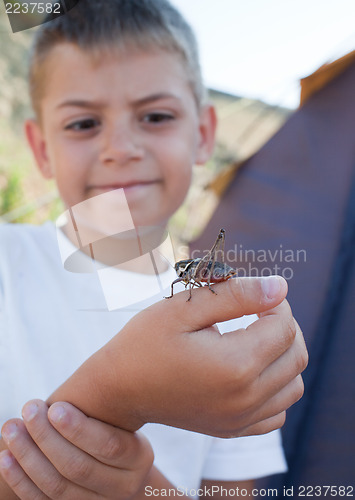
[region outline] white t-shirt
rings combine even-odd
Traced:
[[[108,280],[109,270],[104,270],[104,280],[99,272],[75,273],[64,270],[62,256],[76,249],[59,230],[59,246],[56,227],[49,222],[41,226],[19,225],[4,225],[0,227],[0,427],[7,419],[18,416],[24,403],[33,398],[45,399],[90,356],[112,338],[138,311],[169,293],[169,285],[176,276],[172,269],[160,275],[159,286],[164,285],[165,291],[157,293],[156,276],[140,276],[140,281],[135,273],[113,269]],[[157,424],[146,424],[142,430],[151,442],[155,455],[155,464],[175,486],[189,491],[198,488],[202,478],[218,480],[240,480],[260,477],[286,471],[286,465],[278,430],[263,436],[229,439],[221,439]],[[108,309],[109,298],[116,295],[116,286],[125,292],[121,294],[126,305],[118,309]],[[226,331],[244,326],[249,319],[242,319],[219,326]],[[135,287],[139,287],[140,299],[144,288],[146,298],[138,303],[134,301]]]

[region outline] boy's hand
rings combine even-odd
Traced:
[[[66,400],[78,407],[88,415],[129,430],[135,430],[147,422],[158,422],[222,437],[266,433],[283,425],[286,410],[303,395],[303,383],[300,374],[307,365],[307,353],[301,332],[285,299],[288,284],[281,277],[265,278],[238,278],[214,285],[215,295],[206,287],[193,290],[192,299],[187,303],[188,292],[177,293],[170,301],[164,300],[139,313],[107,344],[90,358],[51,397],[49,401]],[[259,319],[245,330],[240,330],[220,335],[212,324],[259,312]]]
[[[5,423],[2,430],[3,437],[10,451],[2,451],[0,462],[6,461],[13,464],[9,467],[0,469],[5,480],[19,498],[24,500],[55,499],[82,500],[99,499],[129,499],[140,489],[153,463],[153,453],[149,443],[144,436],[125,431],[87,417],[77,409],[67,403],[56,403],[48,410],[47,404],[38,399],[25,404],[23,411],[24,422],[20,419],[13,419]],[[14,498],[3,493],[4,500]]]

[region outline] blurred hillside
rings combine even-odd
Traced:
[[[174,219],[178,227],[178,231],[183,243],[187,243],[196,238],[203,230],[217,206],[219,199],[219,192],[224,190],[214,188],[219,184],[223,186],[234,176],[239,166],[245,160],[251,156],[263,146],[281,127],[293,111],[282,107],[270,105],[258,100],[244,98],[215,90],[209,88],[209,95],[216,107],[218,120],[217,141],[214,155],[205,168],[196,167],[194,171],[194,180],[186,200]],[[218,181],[214,182],[217,177]]]
[[[49,217],[54,219],[63,208],[57,199],[54,185],[42,179],[33,165],[33,161],[23,136],[22,125],[25,118],[31,116],[26,82],[27,74],[28,54],[34,30],[29,30],[12,35],[7,18],[0,12],[0,185],[0,221],[5,221],[40,223]],[[215,176],[224,169],[249,156],[261,147],[281,126],[290,114],[290,110],[266,104],[260,101],[242,98],[214,90],[210,90],[210,98],[216,105],[219,122],[217,144],[214,156],[205,168],[197,167],[194,172],[194,182],[185,204],[173,220],[178,231],[183,233],[183,239],[188,240],[202,229],[217,201],[212,192],[206,189]]]
[[[30,115],[30,109],[26,83],[27,75],[28,54],[33,34],[33,30],[12,34],[8,20],[2,8],[0,10],[0,151],[0,216],[2,221],[39,222],[51,212],[52,208],[47,206],[44,210],[37,211],[37,202],[43,196],[47,196],[48,191],[53,189],[52,185],[48,186],[33,168],[32,159],[25,142],[22,129],[23,120]]]
[[[25,116],[28,115],[29,105],[26,82],[27,72],[28,53],[34,31],[30,30],[25,31],[14,34],[10,31],[10,25],[5,13],[0,8],[0,112],[0,116],[2,120],[6,120],[9,126],[17,132]]]

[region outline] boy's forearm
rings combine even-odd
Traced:
[[[199,499],[202,500],[207,499],[213,497],[214,500],[223,500],[226,498],[237,497],[235,498],[244,497],[255,497],[255,488],[254,490],[255,483],[253,479],[248,480],[232,481],[205,480],[202,480],[201,485],[201,496],[199,493]]]
[[[117,337],[94,354],[68,379],[48,398],[47,403],[52,404],[57,401],[66,401],[72,404],[89,416],[130,431],[136,431],[144,424],[136,414],[137,405],[134,399],[135,390],[129,368],[130,361],[119,351]]]
[[[131,500],[147,500],[147,497],[160,498],[167,498],[178,496],[181,498],[186,499],[191,498],[185,495],[172,484],[154,465],[150,471],[143,485],[140,490]]]

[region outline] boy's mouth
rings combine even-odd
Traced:
[[[152,185],[159,183],[159,180],[154,180],[150,181],[135,181],[123,184],[108,184],[93,186],[89,186],[89,190],[93,193],[98,194],[120,189],[124,189],[125,193],[128,194],[142,191],[146,188]]]

